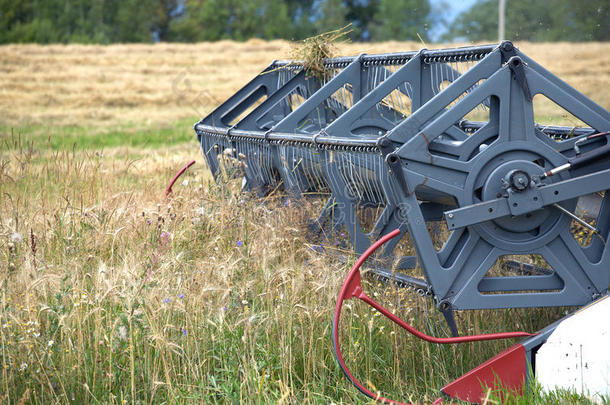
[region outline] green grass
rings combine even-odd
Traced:
[[[165,147],[197,140],[192,125],[199,120],[193,117],[157,126],[152,126],[144,124],[130,124],[117,127],[101,128],[82,126],[59,126],[27,125],[23,127],[10,127],[0,125],[0,141],[21,135],[25,141],[30,142],[37,148],[54,150],[71,149],[95,149],[121,147],[156,148]]]

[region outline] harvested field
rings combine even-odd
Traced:
[[[163,125],[181,118],[201,117],[233,93],[275,59],[287,58],[290,53],[290,43],[283,41],[265,42],[256,39],[243,43],[226,41],[199,44],[115,45],[108,46],[60,45],[47,46],[31,45],[0,46],[0,127],[45,126],[82,126],[100,128],[122,125]],[[610,87],[610,45],[606,43],[590,43],[586,44],[560,43],[547,44],[519,43],[519,47],[539,63],[602,106],[610,106],[610,96],[605,89]],[[368,44],[357,43],[341,45],[339,53],[344,55],[421,49],[420,43],[389,42]],[[443,47],[436,45],[428,48]]]

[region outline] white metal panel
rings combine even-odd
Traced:
[[[586,395],[610,395],[610,298],[606,297],[580,310],[572,316],[561,322],[542,347],[538,350],[535,360],[535,367],[536,377],[546,391],[558,388],[570,389]]]

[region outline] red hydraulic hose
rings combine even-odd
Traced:
[[[360,268],[367,258],[386,242],[400,234],[400,230],[397,229],[384,236],[369,247],[359,258],[353,266],[347,276],[341,289],[338,297],[334,315],[332,332],[333,346],[336,358],[343,372],[353,385],[364,394],[373,399],[388,404],[393,404],[408,405],[401,402],[389,399],[376,394],[364,387],[351,373],[344,361],[340,350],[338,329],[343,302],[348,299],[355,297],[365,302],[377,310],[398,325],[417,337],[429,342],[439,344],[448,344],[512,338],[533,336],[535,334],[524,332],[509,332],[477,335],[443,338],[430,336],[416,329],[396,316],[388,310],[373,300],[364,293],[361,286]]]
[[[165,195],[166,197],[172,192],[172,188],[174,184],[181,175],[190,167],[196,163],[195,159],[187,164],[173,177],[165,191]]]

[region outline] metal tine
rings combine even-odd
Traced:
[[[353,187],[357,190],[359,199],[362,200],[368,198],[368,194],[366,184],[362,176],[356,161],[357,157],[355,153],[348,153],[347,156],[349,156],[350,178],[352,179]]]
[[[353,172],[353,164],[351,160],[352,155],[349,153],[344,154],[340,154],[341,157],[340,162],[341,162],[339,171],[341,175],[344,182],[348,188],[351,194],[359,200],[362,200],[363,195],[360,188],[356,184],[357,178]]]
[[[376,171],[375,157],[369,153],[362,153],[362,157],[366,160],[366,169],[365,174],[367,181],[369,185],[371,197],[373,202],[380,203],[381,199],[377,189],[378,185],[378,178],[379,174]]]
[[[381,188],[381,178],[383,175],[384,169],[382,166],[381,156],[377,154],[369,154],[373,161],[373,166],[374,168],[372,174],[376,175],[374,179],[375,189],[377,194],[380,202],[384,205],[388,204],[387,203],[386,199],[383,192]]]
[[[318,172],[321,170],[319,162],[316,162],[319,160],[319,156],[318,152],[314,153],[313,149],[308,149],[310,156],[310,165],[311,169],[314,179],[317,183],[315,187],[316,191],[319,191],[325,188],[324,185],[325,184],[321,178],[321,173]]]
[[[303,192],[307,190],[308,184],[303,183],[307,181],[305,176],[300,176],[297,172],[298,170],[302,172],[303,170],[302,165],[302,161],[299,157],[298,152],[298,146],[285,146],[287,155],[286,159],[289,165],[289,170],[300,190]]]
[[[252,144],[248,142],[247,142],[245,146],[246,151],[247,163],[248,167],[251,172],[253,172],[253,177],[257,179],[261,179],[260,173],[258,171],[258,162],[256,161],[257,157],[255,152],[253,151]]]
[[[304,183],[303,188],[304,191],[310,191],[313,187],[311,177],[308,170],[304,155],[304,151],[302,147],[295,147],[294,151],[296,163],[295,166],[296,170],[300,170],[303,174],[303,178],[302,179]]]
[[[377,87],[379,82],[377,80],[377,76],[379,73],[379,71],[378,66],[375,66],[375,87]],[[377,111],[379,112],[381,111],[381,107],[378,102],[376,106],[377,107]]]
[[[361,159],[361,153],[355,153],[351,155],[354,162],[352,162],[353,167],[356,174],[355,179],[358,183],[357,185],[360,189],[360,194],[367,199],[370,200],[371,198],[369,187],[367,180],[366,171],[367,163],[365,159],[363,163],[364,169],[361,165],[357,164],[360,157]]]
[[[367,163],[366,159],[362,159],[362,155],[363,154],[359,153],[352,154],[354,162],[354,170],[356,173],[356,180],[358,181],[358,185],[361,189],[361,193],[366,199],[371,200],[371,192],[370,187],[366,173],[367,167]],[[363,160],[362,164],[360,164],[359,160]]]
[[[307,169],[305,159],[303,155],[303,147],[294,147],[293,151],[293,159],[296,163],[294,165],[295,171],[299,171],[303,174],[298,178],[303,182],[302,187],[303,192],[309,192],[312,188],[311,175],[310,177]]]
[[[312,149],[308,148],[304,150],[305,159],[303,163],[307,169],[310,176],[312,182],[311,186],[311,191],[315,191],[319,189],[319,181],[315,172],[315,168],[313,162],[313,154]]]
[[[369,192],[366,181],[366,177],[364,175],[364,171],[362,167],[358,162],[360,155],[359,153],[350,153],[352,173],[355,173],[352,175],[354,186],[358,188],[359,194],[363,200],[370,199]],[[366,162],[363,163],[366,165]]]
[[[367,173],[368,167],[368,163],[366,157],[361,153],[354,154],[355,161],[362,161],[362,163],[357,166],[358,175],[358,179],[362,188],[362,193],[368,200],[372,200],[372,189],[368,177]]]
[[[437,93],[437,87],[435,86],[436,80],[436,64],[433,62],[430,63],[431,71],[431,86],[433,94],[436,95]]]
[[[255,150],[255,154],[257,157],[256,162],[257,160],[257,172],[259,173],[259,177],[262,181],[264,185],[268,184],[263,167],[264,162],[263,159],[264,159],[262,155],[261,150],[258,144],[254,143],[250,146]]]
[[[376,160],[374,156],[368,153],[362,153],[362,156],[367,160],[366,170],[365,174],[368,180],[371,196],[373,201],[377,203],[381,203],[382,199],[378,191],[378,178],[379,174],[376,171]]]
[[[361,197],[358,188],[354,187],[353,180],[354,179],[353,175],[347,173],[351,168],[349,164],[349,153],[347,154],[339,154],[340,158],[340,168],[339,172],[351,195],[358,198],[359,201]]]
[[[274,161],[272,153],[271,146],[269,145],[264,145],[265,151],[266,149],[267,161],[267,169],[269,173],[271,181],[271,183],[275,188],[279,183],[280,179],[278,177],[277,171],[273,169],[275,169]]]
[[[272,184],[271,177],[269,174],[268,169],[268,164],[267,160],[268,156],[268,153],[266,153],[265,146],[260,144],[256,144],[259,151],[260,158],[261,164],[261,169],[265,180],[265,184],[270,185]]]

